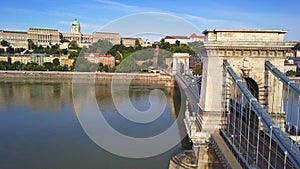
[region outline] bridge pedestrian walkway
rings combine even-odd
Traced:
[[[217,151],[217,154],[220,153],[223,159],[226,157],[226,164],[224,165],[230,165],[231,168],[236,169],[242,169],[241,165],[240,164],[236,158],[228,147],[224,140],[223,139],[220,135],[219,131],[217,130],[210,136],[212,137],[214,146],[215,146],[218,148],[214,151]]]

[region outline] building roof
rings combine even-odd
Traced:
[[[129,37],[121,37],[121,39],[135,40],[141,40],[141,38],[137,38]]]
[[[107,58],[114,58],[114,56],[110,55],[105,55],[102,57]]]
[[[16,33],[23,34],[27,34],[27,32],[21,31],[12,31],[0,30],[1,32],[8,33]]]
[[[29,28],[29,30],[38,30],[51,31],[58,31],[58,29],[46,28]]]
[[[93,32],[93,34],[110,34],[119,35],[119,33],[109,32]]]
[[[206,34],[210,32],[238,32],[253,33],[287,33],[287,31],[285,30],[281,30],[265,29],[212,29],[210,30],[205,30],[204,29],[203,34]]]
[[[189,37],[191,38],[195,38],[204,39],[206,37],[204,36],[200,36],[194,33]]]
[[[72,22],[72,26],[80,26],[80,24],[78,20],[76,19]]]
[[[99,57],[110,58],[114,58],[114,56],[110,55],[100,55],[100,53],[84,53],[84,57]]]
[[[189,37],[187,36],[166,36],[165,39],[189,39]]]

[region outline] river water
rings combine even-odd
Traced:
[[[61,82],[18,82],[0,81],[0,169],[80,169],[84,168],[93,169],[105,169],[128,168],[132,169],[149,168],[164,169],[168,168],[170,158],[181,151],[186,142],[182,142],[178,138],[178,144],[162,154],[153,157],[145,158],[131,158],[119,156],[111,153],[103,149],[92,141],[87,135],[80,124],[73,105],[72,88],[72,82]],[[176,105],[181,102],[177,91],[175,93],[173,88],[167,88],[163,86],[145,85],[141,85],[135,84],[130,86],[129,95],[132,104],[139,110],[143,111],[148,109],[150,105],[148,96],[151,90],[156,89],[160,89],[165,94],[167,103],[163,113],[154,122],[147,125],[129,122],[120,115],[114,106],[114,103],[111,97],[110,87],[109,83],[104,83],[95,85],[96,100],[104,116],[113,128],[124,134],[134,137],[146,137],[158,134],[169,128],[175,122],[179,109]],[[182,133],[178,129],[178,136]],[[159,98],[155,98],[156,101],[160,102]],[[179,123],[175,125],[184,125]]]

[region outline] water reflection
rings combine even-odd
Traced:
[[[1,106],[9,106],[13,104],[15,106],[27,106],[38,111],[43,112],[49,109],[59,109],[66,103],[71,103],[71,83],[50,83],[46,84],[38,83],[32,83],[12,82],[0,83],[0,102]]]
[[[72,86],[71,82],[57,83],[12,82],[0,82],[0,168],[23,169],[41,168],[45,169],[68,168],[107,168],[168,168],[169,158],[181,151],[181,145],[179,144],[169,151],[156,157],[141,159],[133,159],[120,157],[107,152],[96,145],[90,140],[82,129],[74,113],[72,97]],[[174,122],[175,114],[175,108],[170,90],[160,86],[159,88],[165,92],[167,97],[167,103],[166,110],[159,119],[152,124],[143,125],[130,123],[123,118],[120,118],[113,105],[110,96],[110,85],[96,85],[96,90],[95,94],[99,105],[102,110],[107,121],[118,131],[138,137],[153,135],[162,131],[169,127]],[[130,98],[137,109],[144,110],[149,107],[148,100],[149,91],[158,86],[144,86],[134,85],[130,90]]]

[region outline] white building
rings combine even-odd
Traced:
[[[205,36],[204,38],[204,36],[200,36],[194,33],[192,35],[188,37],[189,36],[167,36],[163,39],[165,39],[165,42],[167,42],[171,44],[176,44],[176,41],[179,41],[181,45],[182,44],[186,44],[192,42],[197,42],[202,41],[200,42],[204,41]]]

